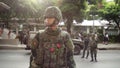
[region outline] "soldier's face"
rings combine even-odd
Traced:
[[[55,18],[45,18],[44,22],[46,26],[49,26],[53,24],[55,20]]]

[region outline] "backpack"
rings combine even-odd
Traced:
[[[40,33],[39,32],[39,37],[38,38],[39,44],[36,50],[35,63],[41,66],[43,67],[41,68],[59,68],[66,67],[67,63],[66,65],[67,60],[66,56],[67,56],[66,52],[67,54],[67,49],[64,43],[65,41],[65,35],[64,31],[62,31],[58,34],[60,35],[54,36],[52,36],[45,33],[45,31],[44,31]]]

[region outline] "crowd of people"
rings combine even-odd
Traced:
[[[19,31],[19,33],[18,38],[21,44],[25,44],[26,46],[25,50],[26,49],[30,49],[30,44],[29,40],[30,42],[30,37],[29,30],[25,29],[23,31]]]
[[[13,32],[12,30],[5,28],[0,27],[0,39],[19,39],[19,40],[21,44],[25,44],[26,46],[25,50],[26,49],[30,49],[30,42],[29,44],[30,36],[29,31],[25,29],[23,31],[19,31],[18,35]]]

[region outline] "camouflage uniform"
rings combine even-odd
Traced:
[[[91,61],[94,61],[94,59],[97,63],[97,38],[96,40],[94,35],[93,34],[90,38],[90,43],[89,44],[91,56]]]
[[[32,56],[31,64],[30,68],[75,68],[75,63],[73,57],[73,50],[74,48],[73,43],[71,39],[69,34],[65,31],[63,31],[59,28],[58,28],[55,30],[53,30],[48,27],[46,29],[38,33],[33,40],[31,50],[32,48],[31,52],[32,50],[32,54],[31,58]],[[60,22],[61,15],[60,11],[57,7],[51,6],[53,7],[48,8],[46,12],[45,13],[47,12],[47,14],[45,14],[45,17],[51,16],[49,17],[56,17]],[[56,24],[56,23],[57,22],[53,23]],[[48,11],[49,9],[49,13]],[[56,14],[53,14],[54,13]],[[55,16],[56,15],[58,16]]]
[[[89,44],[89,36],[88,35],[85,37],[85,39],[84,39],[84,48],[83,48],[83,54],[81,58],[84,58],[86,50],[87,51],[87,53],[89,52],[87,50],[88,49],[88,44]],[[86,58],[89,56],[86,56]],[[88,54],[87,54],[88,55]]]

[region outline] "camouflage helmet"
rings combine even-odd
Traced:
[[[62,19],[62,15],[61,11],[58,7],[54,6],[51,6],[49,7],[45,10],[44,17],[44,19],[48,17],[49,19],[49,17],[53,17],[57,19],[59,23]]]

